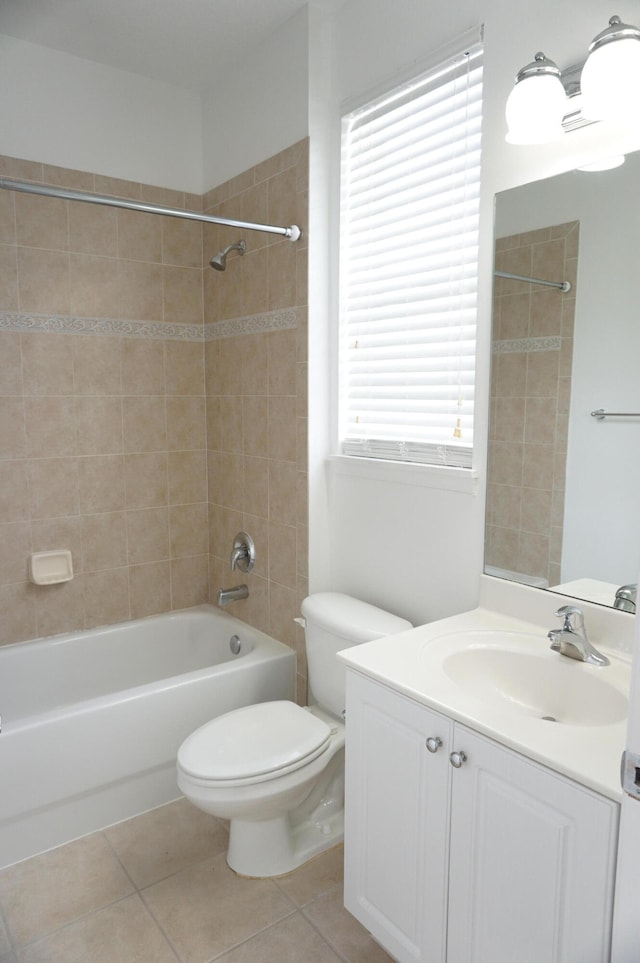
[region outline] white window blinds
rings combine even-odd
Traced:
[[[344,454],[463,467],[471,467],[474,385],[482,93],[482,50],[479,44],[423,76],[343,118],[341,189],[340,309],[340,430]]]

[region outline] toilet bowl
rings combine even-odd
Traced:
[[[284,875],[343,839],[345,726],[342,719],[345,697],[345,672],[335,658],[337,650],[412,627],[410,623],[366,603],[335,593],[322,593],[305,599],[302,606],[309,666],[310,686],[319,703],[305,708],[288,701],[265,702],[241,708],[215,718],[192,733],[179,748],[177,764],[178,787],[195,806],[215,816],[230,820],[227,864],[241,876],[264,877]]]

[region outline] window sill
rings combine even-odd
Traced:
[[[330,474],[348,476],[435,489],[475,495],[478,489],[478,471],[451,467],[398,462],[341,455],[333,455],[328,458]]]

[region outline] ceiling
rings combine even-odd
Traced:
[[[202,91],[211,86],[222,69],[229,70],[282,24],[307,5],[308,0],[0,0],[0,33],[190,90]],[[325,7],[337,7],[343,0],[320,0]]]

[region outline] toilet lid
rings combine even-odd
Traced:
[[[217,781],[243,779],[262,776],[282,770],[292,771],[321,754],[328,745],[332,731],[329,725],[310,712],[289,701],[277,701],[257,704],[234,710],[210,721],[190,735],[181,746],[178,756],[179,765],[187,773],[197,778]]]

